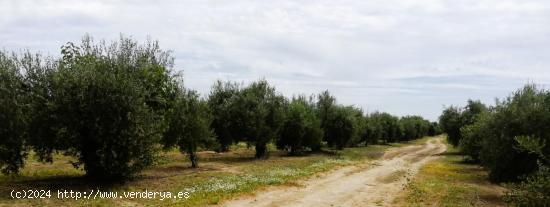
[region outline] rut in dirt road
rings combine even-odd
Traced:
[[[408,179],[415,175],[420,167],[428,161],[437,158],[434,155],[444,152],[446,149],[446,145],[442,143],[441,137],[437,139],[431,139],[425,144],[421,146],[411,146],[394,149],[386,153],[382,159],[370,163],[370,167],[366,169],[358,169],[352,166],[341,168],[321,177],[308,180],[301,183],[305,187],[284,187],[257,193],[253,198],[245,198],[227,202],[224,206],[302,206],[304,207],[309,206],[313,207],[324,206],[390,206],[395,196],[402,190]]]

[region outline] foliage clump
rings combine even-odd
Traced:
[[[468,160],[480,163],[489,170],[489,178],[496,182],[516,182],[506,199],[520,206],[543,206],[547,204],[550,197],[549,173],[548,172],[550,148],[547,144],[550,139],[550,92],[530,84],[518,90],[502,101],[497,100],[495,105],[488,108],[477,102],[469,101],[468,106],[463,109],[452,107],[446,109],[440,119],[442,127],[449,137],[450,143],[458,144]]]
[[[130,177],[152,164],[157,149],[157,145],[165,129],[165,112],[170,106],[174,85],[170,75],[172,60],[169,53],[161,50],[156,42],[151,42],[141,45],[130,39],[122,37],[119,41],[108,44],[104,42],[97,44],[89,37],[85,37],[79,47],[71,43],[64,46],[62,52],[63,56],[57,69],[51,77],[50,95],[46,97],[50,116],[54,116],[55,123],[42,123],[54,132],[47,133],[56,136],[48,137],[42,134],[42,139],[49,139],[46,144],[35,143],[35,148],[47,148],[38,150],[40,157],[51,157],[52,150],[61,150],[66,154],[76,157],[78,161],[72,164],[83,167],[89,177],[107,179],[116,179]]]
[[[20,60],[16,56],[12,56],[4,52],[0,51],[0,138],[0,170],[4,173],[17,173],[24,164],[24,161],[28,154],[28,150],[24,143],[27,135],[26,122],[29,120],[25,112],[28,108],[25,103],[26,99],[25,93],[26,87],[24,77],[20,70],[21,64]]]

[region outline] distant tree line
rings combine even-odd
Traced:
[[[269,156],[268,144],[273,143],[281,150],[285,150],[292,156],[320,150],[324,147],[339,149],[377,143],[385,143],[410,140],[441,133],[439,126],[418,116],[395,117],[389,114],[376,112],[367,115],[358,107],[340,105],[328,91],[309,96],[300,95],[288,99],[275,90],[267,81],[261,80],[245,85],[232,82],[217,81],[208,96],[203,98],[195,91],[184,88],[182,78],[173,71],[173,59],[169,52],[161,50],[157,42],[151,40],[142,45],[124,36],[112,43],[96,42],[85,36],[79,46],[69,42],[61,48],[61,57],[56,59],[29,53],[19,54],[0,51],[0,170],[6,174],[18,173],[24,165],[29,153],[34,152],[40,162],[53,162],[53,155],[59,153],[76,158],[73,165],[84,170],[89,177],[110,180],[118,180],[131,177],[153,164],[159,151],[175,148],[188,155],[192,166],[198,166],[197,151],[202,149],[223,152],[228,151],[231,145],[238,142],[245,142],[255,147],[255,158],[265,158]]]
[[[512,190],[508,196],[509,200],[514,202],[520,206],[546,206],[550,201],[550,172],[549,168],[550,160],[550,91],[539,88],[533,84],[524,86],[503,100],[497,100],[494,106],[488,107],[480,102],[469,100],[465,107],[458,107],[452,106],[444,110],[440,118],[440,125],[448,137],[449,143],[460,148],[468,161],[478,162],[488,169],[490,179],[496,182],[519,182]]]

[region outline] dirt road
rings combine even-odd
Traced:
[[[415,175],[420,167],[428,161],[437,158],[434,155],[444,152],[447,148],[442,142],[441,137],[437,139],[430,139],[426,144],[419,146],[411,146],[394,149],[387,152],[380,160],[374,161],[365,167],[351,166],[338,169],[318,178],[313,178],[302,182],[299,187],[280,187],[256,193],[255,197],[244,198],[227,202],[223,206],[231,207],[252,206],[310,206],[314,207],[325,206],[390,206],[395,196],[400,192],[411,177]]]

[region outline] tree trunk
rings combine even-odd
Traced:
[[[290,152],[288,153],[292,156],[293,156],[297,155],[296,148],[294,147],[290,147]]]
[[[222,143],[218,149],[218,152],[228,152],[229,150],[229,144]]]
[[[191,152],[190,154],[189,152],[189,156],[191,163],[191,167],[194,168],[198,167],[198,158],[195,152]]]
[[[266,143],[257,143],[255,147],[256,152],[255,157],[255,158],[260,159],[264,159],[268,157],[268,155]]]

